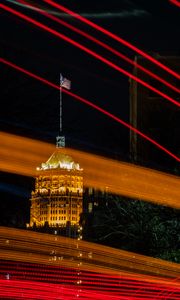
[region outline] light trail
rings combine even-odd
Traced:
[[[170,151],[163,146],[158,143],[153,139],[143,133],[134,127],[112,114],[100,107],[87,100],[84,98],[77,95],[66,89],[62,89],[63,92],[69,95],[79,101],[99,111],[105,115],[106,115],[129,129],[133,131],[156,146],[156,147],[160,149],[173,158],[179,162],[180,162],[180,158],[178,157]],[[25,69],[18,66],[11,62],[4,59],[5,58],[0,57],[0,62],[5,64],[21,72],[46,84],[50,86],[59,90],[59,86],[55,84],[54,84],[47,80],[41,77],[36,75],[33,73],[26,70]]]
[[[150,169],[141,167],[128,163],[121,162],[90,154],[72,149],[66,148],[66,153],[72,157],[74,161],[77,161],[84,170],[84,185],[98,189],[108,189],[108,192],[135,198],[157,204],[173,207],[179,209],[180,207],[180,192],[179,177],[167,174]],[[36,168],[48,159],[56,149],[53,145],[26,138],[21,137],[5,133],[0,131],[0,138],[1,142],[0,151],[0,169],[2,171],[34,177],[38,174]]]
[[[151,90],[162,97],[179,107],[180,107],[180,103],[171,97],[162,92],[148,84],[148,83],[144,81],[130,73],[118,66],[113,63],[95,52],[86,47],[79,43],[49,27],[31,18],[26,15],[19,12],[5,5],[1,4],[0,3],[0,7],[9,12],[31,23],[42,29],[71,44],[84,51],[102,62],[113,68],[124,75],[136,81],[147,88]]]
[[[180,75],[175,72],[155,59],[154,58],[143,51],[139,49],[130,43],[126,41],[118,36],[105,29],[89,20],[76,13],[69,9],[65,8],[65,7],[50,0],[43,0],[43,1],[60,10],[65,12],[65,13],[69,14],[75,18],[76,18],[84,23],[85,23],[97,30],[101,32],[115,40],[126,46],[139,54],[155,64],[161,68],[175,77],[179,79],[180,79]]]
[[[106,49],[120,58],[124,60],[130,64],[137,67],[139,69],[150,76],[150,77],[154,78],[159,81],[165,85],[169,88],[173,90],[178,93],[180,93],[180,89],[179,89],[168,82],[159,76],[155,74],[146,68],[145,68],[132,60],[125,55],[121,53],[113,48],[97,39],[91,35],[64,21],[41,9],[31,4],[30,3],[28,7],[30,7],[50,19],[62,25],[79,34],[92,41]],[[26,5],[27,5],[26,1],[17,1]]]
[[[56,299],[61,296],[62,299],[76,299],[80,296],[86,299],[120,299],[131,299],[138,300],[143,297],[143,299],[164,299],[167,292],[170,292],[168,298],[174,300],[179,299],[180,291],[178,283],[174,285],[171,280],[165,280],[158,276],[163,276],[176,279],[180,272],[180,268],[175,264],[170,263],[141,256],[123,251],[118,252],[114,249],[110,249],[103,246],[98,247],[86,242],[85,244],[81,242],[72,242],[66,238],[66,242],[63,243],[61,238],[52,236],[52,238],[43,241],[42,236],[38,234],[29,234],[25,231],[18,236],[17,230],[11,237],[11,232],[6,228],[4,233],[0,230],[0,240],[2,248],[1,253],[1,258],[14,260],[18,262],[29,260],[31,263],[35,261],[48,265],[77,267],[83,270],[95,270],[101,272],[100,277],[106,272],[110,274],[118,274],[120,280],[124,274],[126,278],[131,277],[123,284],[119,284],[112,282],[112,278],[106,277],[107,283],[99,282],[96,283],[93,276],[87,273],[87,278],[82,277],[82,281],[79,286],[68,286],[64,284],[58,285],[51,282],[53,275],[46,269],[43,271],[49,276],[47,284],[42,281],[43,274],[38,274],[37,269],[31,274],[33,278],[28,278],[27,269],[21,273],[22,277],[18,280],[0,279],[0,295],[3,297],[10,297],[14,299]],[[19,153],[18,149],[14,149],[14,156],[19,154],[19,158],[23,157],[23,153],[29,151],[29,160],[34,158],[34,148],[26,148],[23,152]],[[139,291],[133,290],[134,286],[131,283],[133,275],[136,280],[146,280],[146,284],[139,282],[137,288],[144,288],[147,290]],[[62,264],[61,255],[73,257],[74,263],[66,258]],[[73,279],[77,273],[76,269],[74,274],[63,280],[69,280],[74,283]],[[58,252],[57,255],[50,255],[52,247],[56,248]],[[93,253],[93,258],[87,263],[89,251]],[[12,152],[6,153],[7,149],[3,149],[3,154],[7,153],[9,159],[11,159]],[[79,251],[83,251],[83,256],[79,261]],[[165,295],[157,294],[158,287]],[[112,267],[107,264],[109,258],[111,258]],[[151,274],[155,272],[154,278],[143,274]],[[125,268],[129,268],[129,272],[121,272]],[[29,281],[24,280],[25,273]],[[148,283],[154,281],[155,286]],[[65,248],[60,250],[60,245]],[[79,153],[80,159],[83,153]],[[97,162],[93,157],[93,163]],[[48,83],[45,79],[43,83]],[[41,160],[42,158],[42,148],[41,150]],[[39,154],[35,156],[39,159]],[[159,177],[155,180],[159,182]],[[17,272],[12,274],[17,276]],[[156,286],[160,282],[161,286]],[[90,166],[93,165],[91,160]],[[107,168],[106,175],[109,171]],[[35,276],[38,281],[34,280]],[[136,272],[142,274],[140,276]],[[27,253],[30,253],[29,258]],[[52,260],[48,259],[51,256]],[[112,170],[114,173],[114,166]],[[136,171],[133,175],[138,173]],[[2,156],[2,162],[4,157]]]
[[[36,263],[35,258],[39,259],[38,265],[42,264],[51,269],[49,273],[53,274],[53,267],[58,275],[62,271],[57,269],[60,267],[69,269],[70,273],[65,273],[70,278],[75,269],[86,273],[79,275],[83,279],[85,275],[89,276],[89,272],[96,272],[104,274],[102,280],[106,281],[106,276],[113,280],[122,274],[126,278],[139,280],[144,279],[147,285],[149,282],[156,283],[168,283],[171,279],[171,287],[178,287],[178,278],[180,274],[180,265],[175,263],[138,254],[102,245],[89,242],[50,234],[38,233],[33,231],[0,226],[0,239],[1,259],[11,261],[13,256],[13,261],[23,261],[27,263]],[[27,257],[27,252],[32,254],[31,256]],[[37,272],[41,272],[37,265]],[[91,274],[90,278],[94,278],[94,274]],[[155,276],[159,277],[157,282]],[[62,280],[57,275],[57,279]],[[9,253],[11,253],[8,259],[7,258]],[[18,251],[19,255],[15,256]],[[92,256],[88,256],[90,252]]]
[[[131,288],[131,284],[124,293],[120,285],[119,288],[119,293],[116,295],[114,291],[98,291],[98,289],[94,290],[80,287],[76,286],[69,286],[65,284],[57,285],[58,284],[47,283],[41,282],[38,277],[38,281],[33,280],[24,281],[26,280],[12,280],[9,282],[6,280],[0,280],[0,294],[4,297],[10,297],[14,299],[29,299],[27,300],[34,299],[48,299],[46,300],[55,299],[68,299],[70,300],[79,298],[88,300],[95,299],[100,300],[104,299],[111,300],[119,300],[119,299],[123,300],[152,299],[164,299],[164,296],[158,296],[156,292],[149,292],[145,291],[140,294],[135,296],[128,292]],[[173,295],[166,299],[173,300],[179,299],[179,290],[172,290]],[[12,286],[9,286],[11,282]],[[154,287],[149,287],[152,289]],[[79,292],[77,291],[79,287]],[[61,295],[61,298],[58,297]]]
[[[111,275],[113,274],[91,272],[84,270],[70,269],[66,267],[49,265],[28,263],[24,262],[18,263],[18,267],[16,261],[1,260],[1,264],[0,277],[4,272],[5,269],[8,274],[10,273],[14,280],[22,279],[31,280],[35,273],[37,277],[41,278],[41,281],[46,282],[53,281],[58,284],[62,283],[71,284],[78,280],[82,282],[83,288],[89,286],[93,289],[93,285],[103,289],[106,284],[114,287],[113,291],[117,291],[119,286],[121,287],[121,292],[126,290],[126,288],[131,286],[132,292],[134,291],[138,292],[138,289],[149,288],[150,290],[153,286],[153,290],[157,292],[162,287],[161,293],[164,291],[163,288],[166,288],[166,292],[172,292],[172,290],[178,288],[178,279],[172,280],[150,276],[145,277],[141,281],[140,275],[136,273],[132,275],[126,275],[122,273],[121,275]]]
[[[169,2],[170,2],[178,7],[180,7],[180,1],[176,0],[169,0]]]
[[[77,274],[77,269],[69,269],[64,267],[58,266],[39,264],[27,263],[23,262],[17,266],[17,261],[1,261],[1,265],[0,276],[4,273],[4,269],[6,269],[6,272],[11,274],[14,280],[20,280],[24,279],[29,280],[33,279],[34,274],[42,280],[40,281],[46,282],[53,281],[58,284],[64,283],[71,284],[78,280],[82,282],[83,287],[91,287],[92,289],[99,285],[99,289],[105,290],[107,288],[112,287],[113,291],[117,291],[120,285],[121,291],[126,291],[126,289],[130,284],[132,289],[137,292],[139,291],[136,289],[150,288],[150,290],[153,285],[153,291],[159,291],[160,286],[163,282],[164,288],[166,285],[166,291],[171,292],[173,288],[178,288],[178,283],[174,279],[169,282],[171,283],[168,287],[169,280],[160,279],[155,282],[154,277],[150,276],[146,277],[147,281],[141,281],[140,278],[132,278],[129,276],[121,276],[121,283],[119,282],[120,280],[119,276],[110,274],[102,273],[89,272],[84,270],[78,271],[78,277]]]
[[[0,284],[2,296],[15,299],[28,299],[28,300],[32,299],[39,300],[43,299],[51,300],[56,299],[67,300],[77,299],[77,298],[89,300],[100,300],[104,299],[109,300],[128,300],[151,299],[149,293],[145,292],[145,293],[141,295],[136,297],[128,295],[128,290],[124,296],[122,292],[120,295],[112,295],[109,291],[109,293],[94,291],[89,290],[91,289],[80,289],[80,292],[78,294],[78,287],[67,286],[65,285],[57,286],[56,284],[48,283],[50,284],[38,282],[32,280],[27,282],[23,280],[19,282],[19,281],[12,280],[13,287],[10,287],[9,283],[5,280],[0,280]],[[173,293],[172,297],[168,297],[169,300],[178,300],[179,294],[175,295]],[[153,293],[154,299],[166,299],[163,297],[157,297],[156,293]]]
[[[55,299],[59,296],[63,299],[72,299],[78,295],[86,299],[130,299],[135,300],[140,299],[164,299],[164,295],[168,293],[169,299],[176,300],[180,294],[179,278],[180,272],[180,266],[174,263],[104,246],[88,242],[50,234],[43,234],[32,231],[13,228],[0,227],[0,251],[1,257],[0,280],[0,295],[4,297],[10,296],[14,299],[48,299]]]

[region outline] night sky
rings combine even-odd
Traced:
[[[71,91],[102,107],[125,121],[129,123],[129,81],[127,77],[66,42],[7,12],[2,9],[0,22],[1,30],[1,39],[0,56],[54,83],[59,84],[59,73],[71,81]],[[180,55],[179,40],[180,32],[179,19],[180,9],[166,0],[153,0],[149,1],[139,0],[86,0],[68,1],[55,1],[73,10],[131,43],[150,54],[157,53],[164,55]],[[58,134],[59,126],[59,95],[58,91],[5,65],[1,64],[1,107],[0,114],[1,130],[12,133],[41,140],[55,144],[55,139]],[[66,146],[105,155],[118,159],[129,160],[129,130],[106,116],[64,94],[63,99],[63,127],[66,138]],[[19,1],[2,1],[2,3],[18,10],[77,41],[132,73],[132,67],[112,54],[59,24],[49,20],[33,10],[16,3]],[[107,43],[133,60],[135,56],[135,52],[103,35],[86,25],[45,4],[41,5],[47,12],[51,11],[59,18]],[[24,197],[28,194],[31,184],[27,179],[16,181],[14,174],[10,181],[5,173],[0,188],[4,198],[7,192],[15,197],[19,196]],[[26,1],[33,5],[44,1]],[[16,188],[12,188],[14,183]]]

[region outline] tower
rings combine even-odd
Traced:
[[[47,161],[37,168],[37,173],[35,179],[35,188],[31,195],[30,220],[30,227],[54,229],[54,233],[58,231],[62,234],[73,237],[77,236],[80,218],[80,214],[82,213],[83,205],[83,169],[80,168],[79,164],[74,162],[72,158],[67,153],[65,146],[65,136],[62,135],[62,87],[70,89],[71,82],[60,74],[60,133],[56,140],[56,149]]]
[[[63,148],[57,148],[50,158],[37,169],[37,174],[35,180],[35,189],[32,193],[30,201],[31,201],[30,216],[30,227],[34,226],[39,228],[42,227],[47,226],[51,228],[64,229],[70,227],[75,227],[75,232],[79,225],[80,215],[82,213],[83,193],[83,172],[78,163],[75,163],[71,157],[67,155]]]

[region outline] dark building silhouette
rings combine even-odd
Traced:
[[[177,156],[180,156],[180,108],[166,99],[133,80],[130,80],[130,121],[132,125],[166,148]],[[145,166],[154,168],[173,173],[177,173],[178,171],[179,162],[165,153],[150,142],[133,132],[130,132],[130,152],[132,161]],[[133,72],[134,75],[145,81],[157,89],[171,97],[180,103],[180,94],[166,86],[166,85],[156,79],[145,73],[135,66]],[[180,88],[180,84],[177,78],[163,70],[146,59],[140,56],[135,56],[135,62],[172,84],[177,88]],[[157,60],[178,73],[180,73],[180,56],[161,56],[158,54],[153,55]]]

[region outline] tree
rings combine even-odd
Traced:
[[[180,234],[179,211],[169,207],[161,206],[138,200],[130,199],[125,197],[114,195],[108,195],[101,204],[96,207],[88,218],[88,223],[84,228],[83,236],[88,240],[117,248],[126,250],[142,254],[169,260],[176,262],[180,262],[180,250],[179,252]],[[87,232],[92,232],[90,237]]]

